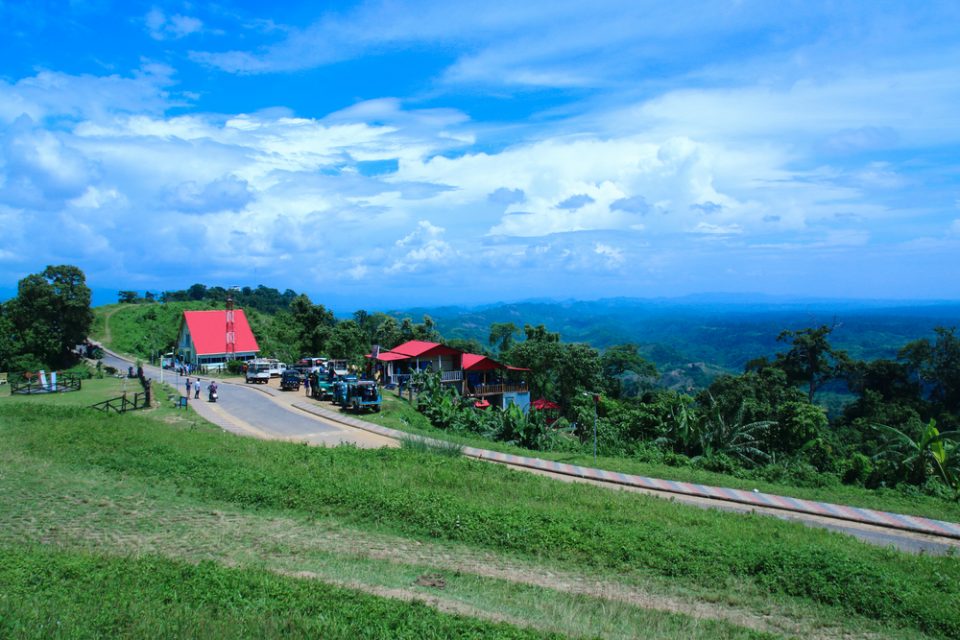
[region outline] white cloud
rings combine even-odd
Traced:
[[[415,230],[395,243],[398,255],[390,266],[386,269],[387,273],[415,272],[428,267],[442,267],[455,257],[457,252],[442,237],[446,229],[434,225],[428,221],[422,219]]]
[[[623,250],[612,246],[600,243],[596,243],[594,246],[594,252],[598,255],[606,259],[608,267],[620,267],[624,262]]]
[[[156,40],[179,39],[191,34],[200,32],[203,28],[203,23],[199,18],[176,14],[168,16],[159,8],[155,7],[149,11],[144,19],[144,23],[151,38]]]

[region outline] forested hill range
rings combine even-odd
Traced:
[[[762,355],[772,355],[784,346],[776,340],[781,332],[825,325],[832,327],[831,344],[857,359],[895,358],[899,349],[913,340],[932,336],[936,326],[952,327],[960,325],[960,302],[913,302],[821,300],[785,300],[716,295],[668,299],[613,298],[594,301],[530,301],[473,307],[428,307],[407,309],[390,315],[420,317],[428,314],[446,339],[474,339],[486,344],[492,323],[513,323],[519,327],[543,324],[567,342],[585,342],[600,350],[616,344],[634,343],[640,346],[640,353],[663,373],[696,364],[709,371],[717,369],[741,373],[746,363]]]

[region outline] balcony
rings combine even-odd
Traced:
[[[479,384],[466,390],[466,396],[481,397],[516,392],[526,392],[529,390],[526,383],[521,382],[519,383],[506,383],[484,384]]]

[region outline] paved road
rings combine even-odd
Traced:
[[[194,398],[191,392],[189,401],[193,409],[206,419],[231,432],[267,439],[278,439],[334,446],[347,443],[366,448],[398,445],[393,439],[335,423],[299,410],[292,406],[294,401],[304,400],[304,392],[279,392],[274,381],[268,386],[218,382],[218,403],[208,403],[207,385],[211,379],[200,376],[202,386],[199,400]],[[181,395],[185,395],[185,377],[168,370],[163,370],[163,382],[175,387]],[[105,365],[113,366],[125,372],[130,365],[129,361],[107,351],[103,360]],[[144,371],[146,376],[156,381],[161,380],[161,369],[146,364]],[[196,380],[197,376],[190,375],[190,381]]]
[[[266,439],[277,439],[335,446],[344,442],[363,447],[397,446],[397,440],[363,429],[361,422],[351,418],[337,416],[312,401],[306,402],[304,392],[279,392],[274,381],[271,386],[219,383],[219,402],[213,403],[206,402],[206,387],[208,380],[201,377],[203,383],[200,400],[190,399],[193,409],[203,417],[231,432]],[[667,498],[703,508],[716,508],[729,511],[759,513],[852,535],[867,542],[881,546],[892,546],[904,551],[939,555],[960,552],[960,541],[941,539],[933,536],[803,514],[674,494],[667,495],[653,491],[612,485],[623,490],[632,490]],[[168,370],[163,372],[164,383],[175,384],[181,395],[185,392],[184,378]],[[109,351],[104,359],[104,364],[126,371],[130,363]],[[560,480],[590,482],[611,488],[609,484],[540,471]],[[145,366],[146,376],[160,380],[160,368]],[[300,410],[293,404],[301,404]]]

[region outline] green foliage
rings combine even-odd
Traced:
[[[489,345],[496,347],[497,351],[501,353],[508,352],[512,345],[514,337],[519,329],[511,322],[506,322],[502,323],[494,323],[490,325],[490,331],[488,339]]]
[[[112,313],[109,320],[111,342],[107,346],[123,353],[131,354],[145,359],[154,357],[159,353],[173,351],[184,310],[205,310],[212,307],[211,303],[202,302],[173,302],[162,304],[150,304],[124,305],[120,308],[98,309],[98,313]]]
[[[85,340],[93,320],[93,314],[90,307],[91,293],[85,282],[85,275],[79,268],[68,265],[49,266],[39,274],[32,274],[19,281],[17,296],[3,305],[3,321],[0,327],[6,334],[0,342],[0,357],[6,352],[7,362],[0,361],[0,368],[20,369],[24,364],[41,363],[50,368],[60,368],[72,363],[72,349]]]
[[[226,368],[229,373],[234,375],[238,375],[243,372],[244,362],[237,360],[230,360],[226,362]]]
[[[616,398],[626,395],[636,396],[640,390],[639,385],[635,382],[639,379],[655,379],[658,374],[655,366],[640,355],[638,345],[630,343],[621,345],[614,345],[605,350],[601,357],[601,365],[606,395]],[[633,385],[625,384],[624,378],[628,374],[632,374]]]
[[[745,422],[742,408],[731,421],[715,407],[711,407],[696,425],[695,440],[698,456],[711,463],[706,468],[716,471],[728,472],[732,470],[731,464],[740,464],[750,467],[769,459],[770,455],[763,447],[763,442],[769,429],[777,423],[773,421],[763,421]]]
[[[932,399],[947,411],[954,413],[960,412],[960,338],[956,334],[956,328],[935,327],[936,338],[932,343],[929,339],[922,339],[909,343],[900,351],[900,358],[906,360],[911,370],[917,374],[921,380],[930,385]]]
[[[846,463],[843,471],[842,480],[845,484],[864,484],[869,476],[873,473],[874,467],[872,462],[869,457],[858,452],[853,452]]]
[[[413,383],[417,389],[417,408],[435,427],[445,430],[476,433],[497,441],[505,442],[533,450],[541,449],[546,442],[549,429],[541,412],[533,411],[526,413],[517,405],[512,404],[504,410],[494,406],[487,410],[479,410],[474,407],[472,399],[461,399],[452,386],[442,384],[440,373],[421,372],[414,375]]]
[[[900,469],[901,477],[912,484],[919,485],[925,483],[928,477],[935,474],[939,477],[960,496],[960,487],[957,476],[953,473],[954,459],[959,446],[952,441],[960,440],[960,431],[941,432],[937,429],[935,421],[931,419],[927,425],[922,429],[917,437],[913,437],[893,427],[877,424],[872,426],[892,437],[887,443],[887,447],[877,455],[878,459],[891,461]]]
[[[842,376],[845,366],[849,360],[845,352],[833,348],[827,340],[834,328],[824,325],[815,329],[810,328],[793,331],[787,330],[779,333],[778,341],[790,343],[791,349],[785,353],[778,353],[775,364],[786,373],[791,383],[802,383],[808,385],[808,402],[813,403],[816,391],[829,381]]]

